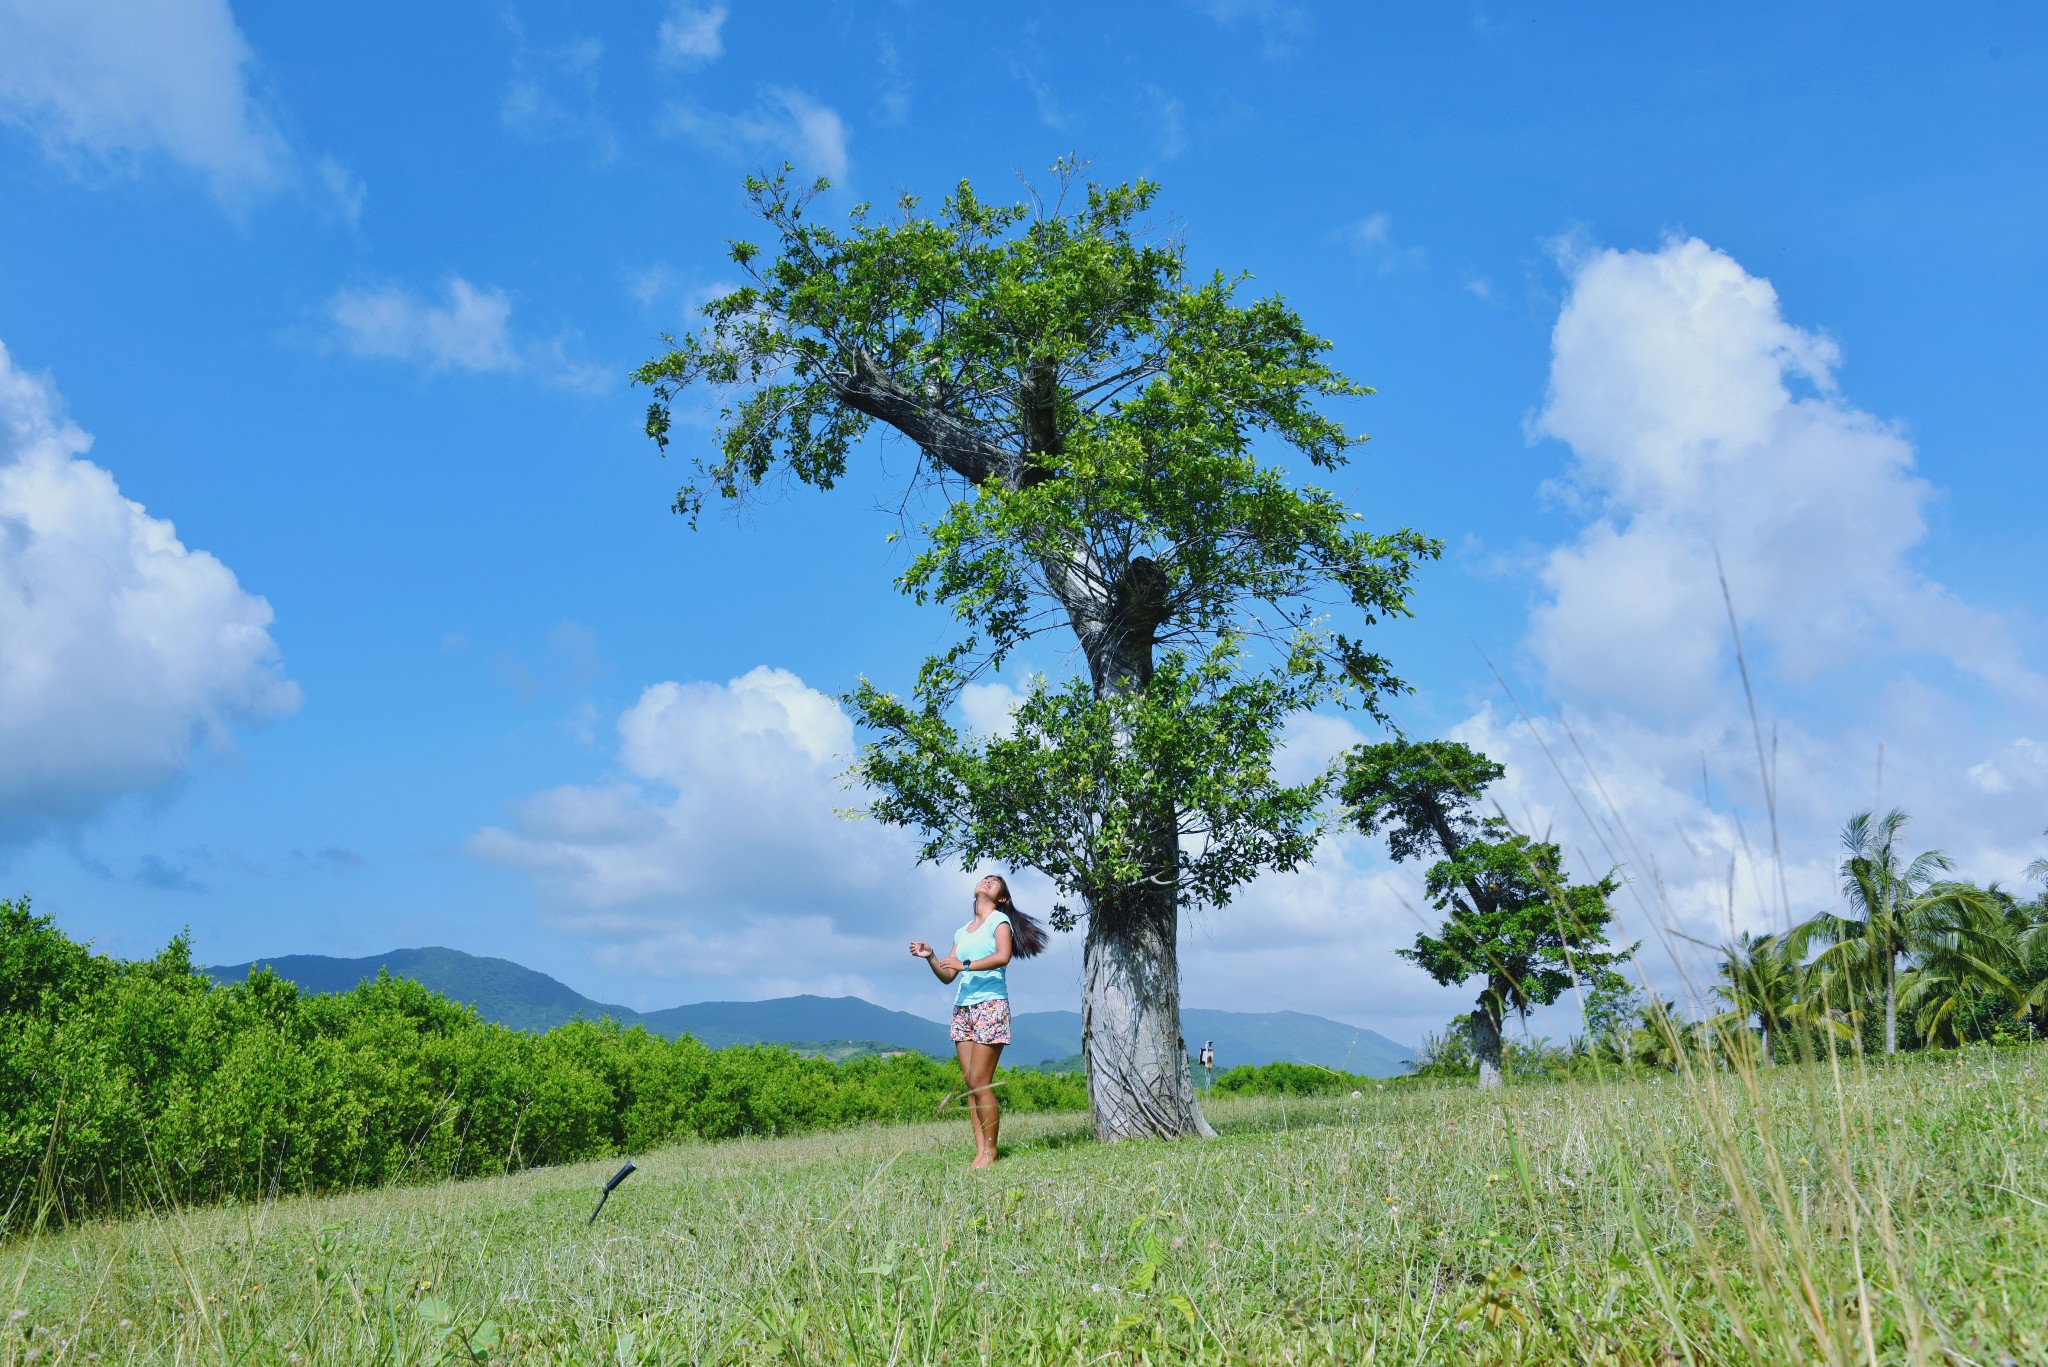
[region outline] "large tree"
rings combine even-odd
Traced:
[[[1142,226],[1157,191],[1150,183],[1078,189],[1072,164],[1062,164],[1056,201],[990,205],[963,182],[934,215],[906,196],[886,220],[860,205],[843,232],[814,221],[815,192],[778,178],[747,183],[771,244],[732,243],[731,258],[749,282],[705,307],[705,325],[644,366],[650,436],[667,445],[679,396],[705,385],[721,398],[717,437],[675,507],[694,518],[708,495],[734,501],[772,476],[832,488],[872,432],[906,437],[917,454],[905,500],[937,495],[900,588],[953,611],[957,639],[924,664],[906,698],[865,683],[847,699],[868,737],[857,766],[878,817],[918,831],[926,859],[1036,867],[1060,890],[1055,925],[1086,924],[1082,1038],[1096,1132],[1102,1137],[1205,1135],[1179,1026],[1178,917],[1197,903],[1220,908],[1249,877],[1310,859],[1331,774],[1284,784],[1272,763],[1287,718],[1330,702],[1376,711],[1400,682],[1356,634],[1366,623],[1405,612],[1412,568],[1439,548],[1415,532],[1369,533],[1335,495],[1300,483],[1260,450],[1332,470],[1358,441],[1323,404],[1368,392],[1325,362],[1328,346],[1279,298],[1244,299],[1244,277],[1191,278],[1180,239]],[[959,689],[1049,632],[1056,638],[1030,658],[1073,660],[1071,675],[1029,674],[1009,729],[990,737],[959,725]]]
[[[1483,790],[1505,774],[1501,766],[1459,742],[1397,740],[1357,747],[1346,757],[1342,796],[1354,823],[1366,836],[1384,832],[1395,860],[1437,856],[1425,874],[1426,895],[1447,917],[1437,934],[1419,933],[1413,947],[1397,951],[1447,986],[1479,979],[1481,984],[1470,1026],[1482,1089],[1501,1082],[1501,1031],[1506,1013],[1552,1003],[1576,981],[1589,988],[1621,985],[1611,965],[1625,956],[1603,948],[1612,913],[1607,901],[1620,884],[1612,875],[1576,885],[1563,873],[1560,847],[1515,832],[1498,816],[1483,816],[1479,806]]]

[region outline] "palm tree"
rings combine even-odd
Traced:
[[[1666,1002],[1653,997],[1641,1006],[1639,1013],[1640,1025],[1629,1033],[1628,1052],[1631,1059],[1676,1073],[1692,1040],[1691,1026]]]
[[[1801,956],[1811,941],[1828,945],[1815,966],[1838,971],[1882,994],[1884,1006],[1884,1046],[1886,1054],[1897,1053],[1898,961],[1939,928],[1953,925],[1966,909],[1988,906],[1987,893],[1969,884],[1940,881],[1936,876],[1953,868],[1952,860],[1940,851],[1925,851],[1906,862],[1899,850],[1899,834],[1909,819],[1904,810],[1894,809],[1879,820],[1867,811],[1852,818],[1841,836],[1848,856],[1841,866],[1842,890],[1853,914],[1844,917],[1824,912],[1795,931],[1793,951]]]
[[[1721,981],[1713,993],[1731,1006],[1731,1014],[1744,1030],[1755,1020],[1761,1032],[1761,1057],[1765,1067],[1774,1065],[1774,1046],[1783,1029],[1799,1015],[1802,993],[1802,972],[1798,957],[1790,953],[1786,937],[1777,935],[1756,935],[1746,932],[1729,948],[1718,972]]]
[[[2026,940],[2032,928],[2026,909],[1994,885],[1975,897],[1952,897],[1930,906],[1916,928],[1911,966],[1898,976],[1898,1005],[1912,1014],[1916,1032],[1924,1042],[1961,1045],[1966,1023],[1979,1007],[2002,1001],[2023,1016],[2033,1006],[2040,991],[2029,992]]]

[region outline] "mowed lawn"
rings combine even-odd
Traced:
[[[584,1224],[611,1163],[538,1171],[512,1178],[173,1212],[40,1235],[0,1246],[0,1362],[552,1363],[819,1362],[1848,1362],[2043,1363],[2048,1350],[2048,1049],[2026,1048],[1926,1055],[1879,1066],[1774,1070],[1751,1088],[1741,1076],[1524,1086],[1490,1099],[1464,1089],[1392,1084],[1339,1100],[1216,1102],[1214,1143],[1094,1145],[1079,1116],[1013,1119],[998,1168],[970,1174],[965,1121],[676,1148],[645,1155],[593,1227]]]

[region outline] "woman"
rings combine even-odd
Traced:
[[[998,1059],[1011,1037],[1006,967],[1012,958],[1031,958],[1043,949],[1048,939],[1041,924],[1015,907],[1005,879],[991,874],[976,884],[973,919],[958,930],[946,957],[937,957],[928,942],[912,941],[909,952],[926,960],[940,981],[957,984],[950,1036],[956,1044],[976,1146],[975,1169],[987,1167],[998,1159],[999,1107],[990,1086]]]

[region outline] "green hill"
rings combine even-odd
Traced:
[[[383,968],[475,1008],[482,1017],[517,1029],[543,1031],[580,1016],[591,1020],[608,1016],[669,1039],[687,1032],[712,1048],[761,1042],[800,1045],[806,1052],[837,1053],[909,1049],[949,1058],[953,1052],[944,1023],[850,997],[797,996],[750,1002],[700,1002],[645,1013],[586,997],[551,977],[504,959],[477,956],[437,946],[353,959],[293,954],[204,970],[217,982],[238,982],[263,965],[309,992],[345,992]],[[1246,1063],[1301,1062],[1379,1077],[1400,1074],[1414,1051],[1370,1030],[1300,1012],[1249,1013],[1191,1008],[1182,1013],[1190,1054],[1213,1038],[1220,1070]],[[1019,1012],[1007,1056],[1017,1067],[1067,1059],[1080,1051],[1081,1018],[1077,1011]]]
[[[393,976],[409,978],[438,993],[475,1008],[483,1018],[517,1029],[541,1032],[580,1016],[594,1020],[608,1015],[628,1024],[641,1022],[640,1014],[618,1005],[591,1000],[549,976],[505,959],[473,955],[444,947],[396,949],[385,954],[353,959],[301,954],[281,956],[203,970],[217,983],[243,982],[257,967],[266,967],[310,993],[346,992],[387,967]]]

